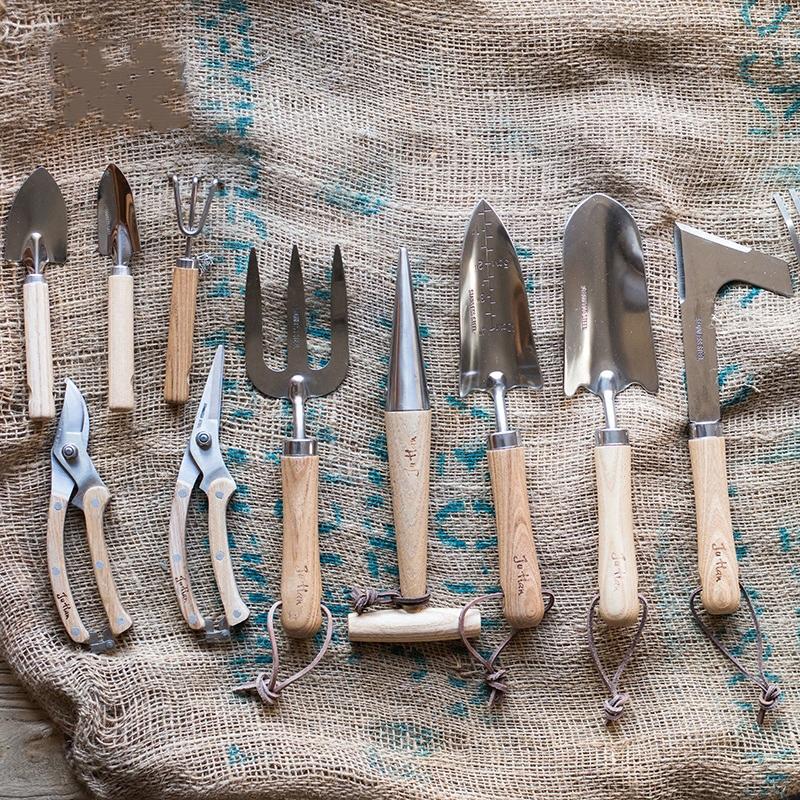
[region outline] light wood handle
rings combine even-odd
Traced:
[[[227,535],[226,512],[229,499],[237,487],[230,478],[222,477],[212,481],[208,489],[209,519],[209,540],[215,577],[229,627],[243,622],[249,617],[249,611],[238,591],[233,571]]]
[[[401,593],[406,597],[420,597],[427,591],[427,547],[430,467],[431,410],[413,411],[392,411],[385,414],[388,456]],[[409,607],[408,611],[419,613],[421,606]]]
[[[79,615],[68,581],[63,547],[64,525],[68,504],[68,498],[52,495],[49,504],[47,528],[47,560],[51,586],[57,610],[67,633],[73,641],[84,644],[89,641],[90,635]]]
[[[29,415],[31,419],[52,419],[55,415],[53,368],[49,296],[48,284],[43,280],[23,284],[24,325],[25,331],[27,378],[29,393]]]
[[[701,597],[704,608],[710,614],[719,615],[732,613],[738,609],[740,600],[738,566],[733,535],[729,500],[724,437],[703,437],[689,440],[689,447],[693,478],[697,525],[698,567],[702,590]]]
[[[132,624],[131,618],[122,606],[112,572],[104,534],[103,519],[104,511],[110,499],[110,494],[106,486],[95,486],[86,491],[84,497],[84,511],[88,544],[93,564],[95,578],[111,631],[116,636],[130,628]]]
[[[132,275],[110,275],[108,284],[108,404],[111,410],[132,411],[135,403],[133,386],[134,372],[134,287]]]
[[[205,623],[195,599],[191,586],[187,562],[186,539],[186,522],[192,487],[184,482],[177,481],[171,509],[169,531],[169,562],[173,585],[181,612],[188,626],[194,630],[204,630]]]
[[[631,492],[631,449],[629,445],[606,445],[595,447],[595,459],[599,532],[599,614],[610,627],[620,627],[635,624],[639,615],[638,587]]]
[[[351,641],[383,643],[404,643],[434,641],[446,641],[459,639],[458,621],[461,608],[438,608],[429,606],[413,613],[400,609],[377,609],[360,614],[352,613],[348,614],[348,636]],[[468,638],[478,637],[481,629],[481,616],[478,608],[472,608],[465,614],[464,629]]]
[[[281,589],[282,608],[281,617],[282,625],[287,635],[294,638],[308,638],[316,633],[323,621],[320,606],[322,593],[318,531],[318,482],[319,456],[283,456],[281,461],[282,469],[283,513],[283,555]]]
[[[166,360],[165,398],[168,403],[178,404],[188,401],[190,387],[189,382],[192,360],[194,329],[199,269],[175,267],[173,271],[168,340]]]
[[[514,628],[521,629],[535,627],[541,621],[544,611],[540,577],[531,524],[524,456],[524,451],[521,446],[487,451],[494,499],[499,556],[500,580],[504,595],[504,614],[509,624]]]

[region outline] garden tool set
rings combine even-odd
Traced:
[[[393,643],[459,639],[459,609],[428,606],[427,565],[431,427],[431,412],[421,347],[407,249],[403,247],[400,252],[397,272],[391,348],[384,420],[385,424],[400,586],[400,590],[353,590],[355,612],[348,614],[348,634],[351,641]],[[480,611],[472,608],[466,616],[464,627],[467,637],[480,634]],[[376,604],[392,606],[362,613],[367,606]]]
[[[352,642],[425,642],[459,638],[484,669],[491,704],[508,688],[496,659],[518,631],[537,627],[554,599],[542,586],[532,528],[523,442],[508,420],[507,395],[514,388],[543,389],[523,275],[509,233],[491,206],[481,199],[468,222],[460,263],[460,394],[489,393],[496,421],[486,443],[493,498],[501,592],[475,597],[457,609],[431,606],[427,574],[432,417],[407,250],[399,250],[384,420],[400,589],[354,589],[354,611],[347,619]],[[593,193],[570,214],[563,234],[564,392],[571,397],[583,386],[602,400],[604,423],[594,434],[598,543],[598,593],[588,612],[589,652],[612,696],[605,706],[606,722],[617,721],[628,698],[617,686],[647,620],[647,604],[638,584],[629,436],[616,419],[615,396],[634,384],[655,396],[659,383],[640,233],[630,212],[612,197]],[[292,427],[281,457],[283,536],[280,596],[265,616],[273,667],[236,691],[255,692],[271,706],[282,690],[319,664],[333,638],[333,615],[323,602],[318,511],[320,457],[316,441],[306,430],[306,402],[335,392],[349,372],[348,302],[341,250],[334,248],[330,288],[330,355],[323,367],[310,367],[305,291],[299,249],[291,252],[286,305],[287,357],[282,371],[266,367],[261,286],[256,250],[250,250],[244,298],[244,347],[247,376],[261,395],[290,402]],[[688,609],[715,647],[761,689],[759,723],[781,694],[764,673],[762,639],[752,602],[739,579],[728,492],[713,312],[716,293],[725,284],[738,280],[788,297],[793,291],[786,262],[676,222],[674,236],[689,415],[689,452],[694,486],[700,587],[689,596]],[[251,616],[239,592],[226,523],[227,505],[237,486],[225,463],[220,442],[225,351],[221,344],[216,350],[178,471],[168,526],[170,576],[183,621],[207,641],[230,641],[232,631]],[[52,485],[47,524],[47,564],[57,611],[69,638],[97,653],[109,650],[131,625],[112,575],[102,519],[111,495],[88,456],[89,416],[85,400],[69,378],[51,452]],[[7,215],[4,257],[24,267],[23,299],[29,418],[55,417],[49,295],[44,267],[67,259],[67,208],[55,180],[40,166],[22,184]],[[141,248],[131,187],[120,169],[111,163],[102,175],[97,195],[98,252],[112,260],[108,286],[108,407],[114,411],[134,409],[134,311],[131,263]],[[193,254],[193,243],[204,228],[221,181],[211,180],[199,212],[200,177],[192,178],[186,216],[178,177],[170,176],[179,227],[187,242],[173,270],[164,391],[165,402],[178,405],[189,400],[197,286],[208,256]],[[84,513],[89,550],[108,625],[86,627],[77,611],[65,564],[64,525],[69,503]],[[197,483],[208,502],[209,552],[223,613],[216,617],[201,612],[191,583],[186,544],[191,495]],[[694,605],[698,596],[708,615],[733,614],[744,597],[755,631],[759,670],[748,672],[738,656],[727,650]],[[328,620],[317,654],[292,676],[280,681],[275,626],[278,612],[288,638],[310,640]],[[638,625],[620,666],[610,679],[603,671],[594,636],[594,609],[611,630]],[[481,634],[481,616],[475,605],[488,597],[501,598],[510,633],[488,658],[468,640]],[[786,202],[774,197],[800,258],[800,242]],[[789,194],[800,214],[800,192]]]

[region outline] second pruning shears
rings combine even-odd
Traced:
[[[221,344],[217,349],[195,419],[191,437],[185,449],[176,484],[171,511],[169,535],[169,561],[173,583],[181,613],[191,629],[204,632],[208,640],[229,638],[230,628],[243,622],[249,617],[249,611],[237,589],[229,550],[226,522],[226,511],[229,500],[236,489],[236,485],[223,460],[219,440],[224,358],[224,348]],[[202,491],[208,496],[209,542],[214,572],[225,614],[217,620],[205,619],[200,612],[191,587],[186,554],[186,521],[191,494],[198,479]]]

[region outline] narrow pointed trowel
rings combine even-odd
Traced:
[[[134,409],[134,285],[130,265],[133,255],[140,251],[140,246],[132,192],[124,175],[114,164],[110,164],[104,172],[99,185],[97,206],[99,251],[101,255],[112,256],[113,263],[108,282],[108,405],[110,409],[128,411]]]
[[[565,391],[571,397],[583,386],[602,399],[606,425],[595,432],[595,461],[598,504],[599,548],[599,613],[609,626],[623,626],[635,623],[639,614],[638,588],[631,493],[631,451],[627,430],[618,427],[614,405],[615,395],[635,383],[654,395],[659,389],[639,228],[624,206],[604,194],[594,194],[577,206],[567,222],[563,242],[564,276]]]
[[[524,450],[519,444],[517,432],[509,427],[506,409],[506,393],[516,387],[542,388],[542,378],[534,346],[527,298],[515,249],[508,233],[494,210],[484,201],[480,201],[474,210],[467,229],[462,254],[460,280],[460,393],[462,398],[477,390],[488,392],[494,401],[496,430],[488,435],[488,457],[495,507],[501,585],[504,595],[504,616],[513,628],[522,629],[534,627],[540,622],[545,612],[540,576],[532,530],[526,479]]]
[[[49,419],[55,416],[49,294],[49,290],[44,271],[46,264],[65,262],[67,257],[67,219],[65,202],[57,184],[45,168],[39,166],[26,180],[17,193],[7,217],[4,255],[6,259],[23,265],[26,271],[23,287],[23,293],[27,378],[29,390],[29,416],[33,419]]]
[[[791,276],[786,262],[686,225],[676,223],[674,231],[689,413],[689,447],[693,478],[697,523],[698,567],[702,590],[702,603],[708,613],[718,615],[732,613],[738,609],[740,598],[738,567],[733,537],[728,488],[724,437],[721,422],[716,341],[713,312],[716,295],[723,286],[732,282],[743,282],[786,296],[792,293]]]

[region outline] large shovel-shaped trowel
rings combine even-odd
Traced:
[[[786,296],[793,293],[788,265],[784,261],[711,235],[699,229],[676,223],[674,231],[690,425],[689,446],[693,477],[697,521],[698,567],[702,590],[702,603],[708,613],[716,615],[732,613],[739,608],[740,593],[737,562],[733,538],[726,469],[725,446],[721,423],[717,357],[713,311],[715,298],[721,287],[732,282],[743,282]]]
[[[634,624],[639,616],[638,586],[631,493],[631,452],[627,430],[618,427],[614,407],[615,395],[635,383],[654,395],[659,389],[639,228],[624,206],[604,194],[594,194],[578,205],[567,222],[564,237],[565,394],[571,397],[583,386],[602,399],[606,425],[595,432],[595,460],[598,501],[599,553],[599,614],[608,625],[617,627]]]

